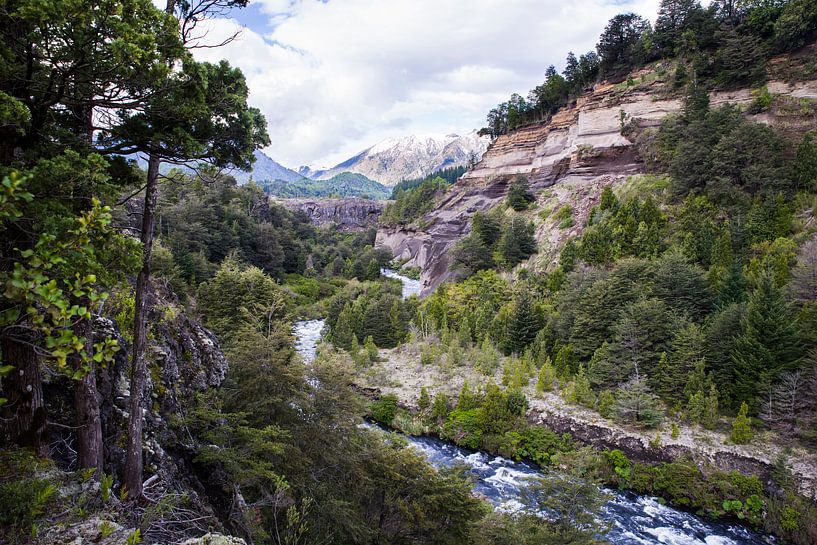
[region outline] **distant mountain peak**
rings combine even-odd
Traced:
[[[351,172],[361,174],[386,186],[393,186],[403,180],[423,177],[443,168],[466,165],[473,154],[478,160],[488,147],[489,138],[479,136],[475,130],[463,136],[453,133],[444,136],[428,135],[410,135],[399,138],[387,138],[329,169],[315,170],[308,167],[301,167],[298,172],[302,175],[318,180],[326,180],[342,172]]]

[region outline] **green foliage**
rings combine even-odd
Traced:
[[[535,202],[535,197],[530,191],[528,181],[525,176],[516,176],[509,185],[506,200],[506,204],[514,210],[518,212],[526,210],[531,203]]]
[[[273,196],[285,198],[300,198],[307,197],[330,198],[337,196],[366,198],[382,200],[388,198],[393,194],[391,189],[358,173],[342,172],[326,180],[315,180],[304,178],[292,181],[276,180],[262,180],[259,184],[265,193]]]
[[[127,545],[136,545],[141,544],[143,540],[141,534],[141,529],[137,529],[130,533],[127,537],[125,543]]]
[[[374,420],[388,426],[390,426],[396,414],[398,407],[396,395],[385,395],[370,404],[369,412]]]
[[[483,433],[483,431],[480,426],[480,421],[483,420],[481,410],[477,408],[469,409],[463,409],[457,408],[448,415],[447,420],[443,429],[443,436],[461,446],[467,448],[475,449],[479,448]]]
[[[404,180],[396,184],[392,189],[390,198],[395,201],[400,193],[406,192],[419,186],[428,181],[434,180],[439,177],[446,181],[449,184],[453,184],[467,171],[465,166],[458,167],[449,167],[434,172],[424,178],[420,178],[408,180]]]
[[[418,399],[418,406],[419,410],[423,413],[427,412],[431,406],[431,399],[428,393],[428,390],[424,385],[421,389],[420,395]]]
[[[415,310],[416,300],[402,300],[399,284],[385,281],[378,282],[350,283],[329,300],[326,321],[329,333],[327,337],[335,346],[349,350],[355,337],[364,340],[371,336],[374,347],[386,348],[395,346],[404,340],[408,334],[408,323]],[[369,352],[373,356],[373,350],[370,345]]]
[[[546,358],[539,370],[536,387],[537,392],[548,392],[553,390],[556,379],[556,373],[549,357]]]
[[[613,415],[616,403],[615,395],[609,390],[602,390],[598,397],[597,409],[600,415],[604,418],[609,418]]]
[[[211,329],[224,341],[229,341],[232,335],[246,325],[263,332],[278,326],[287,317],[289,298],[274,280],[257,267],[247,266],[228,258],[221,265],[212,279],[201,284],[198,289],[197,305],[207,327]]]
[[[595,407],[596,403],[596,396],[591,387],[590,382],[586,376],[584,366],[580,364],[578,372],[575,377],[569,399],[573,402],[591,408]]]
[[[30,478],[0,484],[0,524],[7,527],[14,527],[24,531],[29,528],[38,518],[44,514],[46,507],[57,491],[56,487],[46,480]]]
[[[33,248],[20,251],[19,258],[10,270],[0,273],[0,282],[4,287],[3,298],[4,308],[0,316],[0,327],[19,331],[14,336],[25,338],[27,332],[32,333],[48,354],[58,371],[67,373],[74,378],[80,378],[86,374],[90,364],[110,361],[119,348],[116,339],[106,338],[93,343],[93,353],[87,350],[87,339],[76,334],[73,328],[76,322],[91,319],[90,306],[103,303],[109,297],[106,288],[122,277],[107,270],[109,260],[119,260],[120,266],[129,271],[135,264],[135,247],[131,240],[115,232],[111,226],[110,208],[93,199],[91,209],[72,219],[67,230],[60,236],[42,234]],[[9,203],[28,199],[20,196],[21,186],[15,182]],[[10,205],[4,212],[8,218],[16,215],[16,205]],[[73,356],[79,357],[79,364],[69,370],[68,359]]]
[[[345,239],[339,234],[317,233],[306,215],[293,213],[277,205],[268,205],[266,195],[254,183],[238,187],[234,179],[204,170],[193,180],[176,170],[169,173],[170,181],[162,187],[157,213],[163,250],[156,250],[157,273],[173,281],[177,277],[194,288],[201,282],[209,279],[227,256],[249,264],[280,280],[287,274],[307,272],[306,263],[309,256],[316,271],[329,272],[329,276],[341,276],[345,274],[343,265],[336,271],[332,267],[336,258],[344,261],[363,249],[349,246],[361,246],[362,239]],[[367,260],[356,267],[355,273],[369,264]],[[180,287],[177,280],[173,287]]]
[[[437,177],[422,182],[417,186],[406,190],[398,191],[393,202],[389,203],[380,215],[379,221],[385,225],[407,225],[417,220],[432,209],[438,195],[444,192],[449,184],[443,178]]]
[[[801,355],[801,349],[790,306],[780,289],[776,287],[770,275],[765,273],[759,280],[759,284],[751,295],[744,315],[741,321],[741,332],[735,341],[735,346],[732,355],[733,362],[732,375],[733,385],[731,392],[734,398],[744,400],[756,411],[760,388],[767,387],[782,373],[794,369]]]
[[[536,242],[533,236],[534,228],[533,224],[528,222],[522,218],[514,217],[507,223],[497,244],[497,249],[505,266],[511,268],[532,255],[537,252]]]
[[[108,502],[111,496],[112,489],[114,481],[113,479],[113,475],[103,474],[100,479],[100,492],[102,500],[105,504]]]
[[[573,210],[571,205],[567,204],[559,208],[553,217],[554,220],[558,226],[559,229],[567,229],[573,226]]]
[[[730,437],[733,442],[737,444],[745,444],[750,442],[754,435],[751,429],[750,421],[748,415],[748,405],[743,401],[737,416],[732,424],[732,431]]]
[[[618,389],[616,395],[616,414],[619,419],[624,422],[647,428],[657,427],[663,421],[663,414],[660,403],[655,395],[651,392],[644,379],[639,377],[635,377]]]
[[[657,256],[663,248],[663,238],[668,220],[650,195],[642,201],[639,197],[633,197],[621,204],[610,193],[604,207],[599,207],[592,210],[586,227],[577,244],[577,256],[587,263],[597,265],[606,264],[625,256],[649,257]]]

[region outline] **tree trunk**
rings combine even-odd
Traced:
[[[79,468],[97,468],[96,479],[101,476],[104,461],[100,405],[96,379],[96,370],[93,360],[88,361],[89,371],[75,384],[74,400],[77,422],[77,460]],[[93,331],[91,321],[83,320],[76,328],[77,335],[86,338],[86,352],[90,357],[93,353]]]
[[[34,449],[37,454],[44,457],[48,455],[48,447],[45,441],[46,423],[46,411],[44,405],[42,386],[39,364],[39,358],[33,345],[22,340],[5,338],[2,342],[2,364],[15,367],[3,380],[3,391],[7,400],[0,410],[4,434],[9,443]]]
[[[151,269],[151,258],[154,230],[159,174],[160,157],[152,153],[149,157],[146,191],[143,212],[141,238],[143,246],[143,256],[142,267],[137,277],[135,292],[134,327],[129,408],[130,418],[125,473],[125,482],[130,497],[137,498],[142,496],[143,459],[142,436],[143,425],[142,404],[143,391],[146,378],[146,366],[147,316],[148,311],[147,294]]]

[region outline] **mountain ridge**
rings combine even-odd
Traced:
[[[488,147],[490,139],[479,135],[475,130],[465,135],[449,134],[441,137],[411,135],[399,138],[387,138],[328,169],[315,170],[304,165],[297,170],[300,175],[317,180],[329,179],[342,172],[349,172],[361,174],[390,188],[405,179],[420,178],[447,167],[461,166],[474,163],[479,160]]]

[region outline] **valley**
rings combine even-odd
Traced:
[[[0,536],[1,545],[810,545],[817,543],[817,1],[659,0],[656,13],[636,14],[634,1],[586,6],[570,1],[539,5],[402,2],[278,2],[106,0],[100,2],[9,0],[0,9]]]

